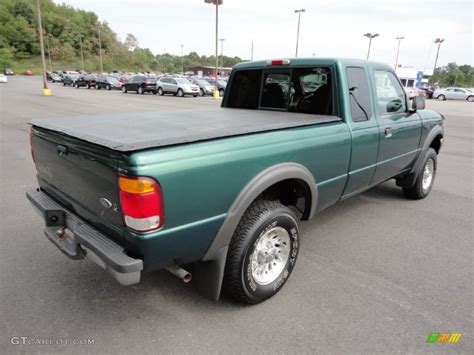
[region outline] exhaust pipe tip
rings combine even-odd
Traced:
[[[179,278],[185,283],[189,283],[192,279],[192,274],[184,269],[177,266],[173,266],[166,268],[169,272]]]

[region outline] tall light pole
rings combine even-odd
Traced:
[[[300,9],[298,10],[294,10],[294,12],[298,14],[298,20],[297,31],[296,44],[295,57],[299,56],[298,55],[299,36],[300,29],[300,25],[301,13],[304,13],[305,11],[305,9]]]
[[[83,45],[82,38],[83,40],[83,35],[81,35],[79,36],[80,44],[81,59],[82,69],[83,73],[85,71],[84,62],[83,49]]]
[[[367,33],[362,36],[364,36],[368,38],[369,38],[369,42],[367,56],[367,60],[369,59],[371,46],[372,39],[380,35],[377,33],[373,34],[371,33]]]
[[[396,55],[395,67],[394,69],[396,73],[397,70],[398,62],[400,46],[401,42],[402,39],[403,41],[404,37],[396,37],[396,40],[398,40],[397,54]]]
[[[443,38],[436,38],[434,42],[434,43],[438,45],[437,51],[436,55],[435,60],[433,71],[433,76],[436,69],[438,58],[440,49],[440,45],[446,40]]]
[[[183,52],[184,46],[185,45],[181,44],[181,56],[182,72],[184,75],[184,54]]]
[[[223,5],[223,0],[205,0],[205,3],[207,3],[215,5],[215,73],[216,91],[217,89],[217,85],[218,77],[217,79],[218,65],[218,13],[219,5]]]
[[[226,39],[222,38],[218,40],[221,42],[221,72],[223,67],[224,67],[223,52],[223,45],[225,40]]]
[[[50,35],[48,33],[46,36],[46,40],[48,51],[48,58],[50,71],[52,71],[52,66],[50,50],[50,44],[49,39]]]
[[[40,0],[36,0],[37,13],[38,19],[38,29],[40,40],[40,46],[42,62],[43,70],[43,87],[42,94],[45,96],[50,96],[51,92],[49,88],[47,83],[46,70],[46,64],[44,48],[44,44],[43,33],[41,17]]]
[[[102,53],[101,36],[101,24],[99,21],[98,31],[99,49],[100,65],[101,75],[103,72],[103,66]]]
[[[254,52],[254,43],[252,40],[251,45],[251,59],[253,62]]]

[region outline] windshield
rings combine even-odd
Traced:
[[[180,78],[176,78],[175,80],[180,84],[191,84],[191,82],[186,79]]]

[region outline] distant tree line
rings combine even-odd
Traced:
[[[455,63],[450,63],[445,66],[436,69],[433,75],[430,79],[430,84],[435,85],[442,87],[446,87],[453,86],[474,88],[474,68],[469,65],[461,65],[459,66]]]
[[[138,41],[133,34],[128,34],[123,44],[117,37],[106,22],[98,22],[98,17],[94,12],[77,9],[65,4],[56,4],[51,0],[41,0],[42,20],[45,39],[45,53],[50,55],[53,61],[70,67],[65,69],[80,69],[81,61],[81,41],[83,51],[85,70],[90,71],[96,71],[100,69],[99,60],[99,30],[101,43],[104,70],[181,72],[183,60],[185,69],[192,66],[203,65],[215,65],[215,56],[200,56],[195,52],[191,52],[183,57],[169,54],[154,55],[149,48],[140,48]],[[37,18],[34,0],[0,0],[0,68],[14,66],[15,62],[39,58],[40,52],[37,25]],[[224,56],[220,62],[221,66],[231,67],[242,60],[241,58]]]

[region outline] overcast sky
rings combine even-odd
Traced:
[[[433,67],[437,47],[432,42],[438,36],[446,39],[441,48],[438,64],[443,65],[449,62],[473,65],[473,9],[472,0],[224,0],[224,5],[219,7],[219,38],[225,38],[223,54],[250,59],[251,42],[254,41],[254,59],[294,56],[297,24],[297,15],[293,10],[301,8],[307,9],[301,18],[299,56],[366,58],[368,39],[361,35],[368,32],[381,34],[372,41],[371,59],[394,65],[397,43],[395,37],[404,35],[400,51],[399,64],[420,69]],[[186,54],[191,51],[208,55],[214,53],[215,7],[198,0],[55,0],[86,10],[94,11],[102,22],[106,20],[122,41],[128,33],[134,33],[142,47],[148,47],[155,53],[167,52],[180,55],[182,43]]]

